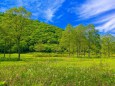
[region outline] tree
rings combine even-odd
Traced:
[[[92,56],[91,55],[91,50],[94,51],[98,52],[99,51],[101,47],[100,42],[100,36],[97,30],[96,31],[94,25],[91,24],[87,26],[86,34],[85,35],[88,42],[88,57]]]
[[[22,38],[26,31],[25,32],[25,28],[28,24],[28,23],[31,13],[27,11],[27,10],[22,7],[18,7],[20,8],[12,8],[7,11],[6,10],[6,14],[10,16],[8,19],[9,19],[11,28],[12,28],[12,34],[14,39],[15,39],[17,47],[18,53],[18,60],[20,60],[20,51],[21,53],[20,46],[20,41],[24,38]]]
[[[12,33],[10,24],[11,20],[8,19],[12,17],[11,16],[7,14],[4,13],[1,19],[2,19],[1,24],[1,30],[2,38],[4,41],[4,56],[5,58],[5,53],[8,52],[8,47],[9,49],[9,56],[10,58],[11,46],[11,42],[12,38],[11,33]]]
[[[74,38],[73,33],[73,27],[69,24],[68,24],[65,31],[62,33],[62,36],[60,42],[60,46],[69,52],[69,58],[72,51],[73,53],[74,47],[74,41],[73,43],[74,39],[73,36]]]
[[[31,26],[34,26],[34,30],[32,34],[31,35],[30,44],[33,45],[35,45],[30,47],[31,49],[32,47],[35,51],[42,52],[56,52],[57,50],[56,46],[58,46],[59,42],[60,37],[61,39],[61,34],[63,30],[57,27],[43,23],[36,21],[32,22],[35,23]]]
[[[80,56],[81,52],[84,51],[84,55],[85,57],[85,52],[87,45],[87,40],[85,36],[86,27],[81,24],[76,27],[74,33],[75,31],[74,35],[75,37],[74,41],[75,40],[76,49],[77,55],[77,57]]]
[[[107,55],[109,58],[111,55],[111,53],[114,49],[114,40],[113,40],[111,35],[109,34],[107,35],[106,35],[102,37],[102,50],[103,54]],[[112,49],[112,47],[113,47],[113,48]]]

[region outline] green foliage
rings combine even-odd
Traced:
[[[6,82],[0,82],[0,86],[7,86]]]
[[[115,53],[114,51],[115,49],[115,44],[114,37],[110,35],[106,35],[102,37],[102,50],[103,54],[109,57],[111,57],[109,56],[113,53]]]
[[[53,46],[56,50],[55,46],[58,46],[59,42],[59,40],[61,37],[62,29],[58,28],[54,26],[49,25],[44,23],[36,22],[37,24],[35,30],[32,34],[31,39],[30,41],[32,45],[36,45],[34,47],[35,51],[48,52],[54,52],[55,50],[54,51]]]
[[[83,55],[83,53],[85,57],[85,53],[88,53],[89,58],[91,54],[92,53],[96,53],[96,55],[100,53],[101,47],[101,41],[99,33],[95,28],[94,25],[90,25],[86,26],[80,25],[74,28],[73,29],[71,25],[68,25],[66,29],[63,33],[60,41],[60,45],[63,50],[64,51],[69,52],[69,56],[71,52],[72,54],[76,52],[77,52],[77,56]]]
[[[57,27],[41,22],[40,22],[36,20],[32,20],[28,19],[30,16],[30,12],[26,11],[23,7],[18,7],[20,8],[12,8],[8,10],[4,13],[2,14],[1,12],[0,17],[0,22],[1,20],[0,27],[0,39],[0,52],[8,53],[13,53],[18,51],[18,53],[23,52],[29,52],[38,51],[43,52],[55,52],[57,47],[59,43],[59,39],[61,38],[61,34],[63,30]],[[36,46],[38,46],[43,45],[44,47],[42,49]]]
[[[68,24],[65,30],[63,30],[55,26],[50,25],[39,21],[37,20],[32,20],[30,19],[31,13],[22,7],[17,7],[19,8],[12,8],[8,10],[4,13],[0,13],[0,52],[3,53],[4,53],[4,58],[6,53],[10,53],[9,54],[18,52],[20,58],[20,53],[31,52],[36,52],[61,53],[69,53],[69,56],[75,54],[75,52],[77,57],[81,56],[81,58],[84,54],[84,56],[88,55],[88,57],[91,57],[91,55],[96,55],[94,56],[100,57],[104,54],[109,56],[114,54],[115,52],[115,41],[115,37],[111,36],[110,35],[108,39],[107,35],[101,38],[99,32],[96,30],[94,25],[90,24],[86,26],[85,26],[81,24],[75,27],[71,26],[73,25]]]
[[[69,52],[69,56],[71,51],[72,52],[74,49],[74,40],[73,27],[69,24],[68,24],[65,31],[63,32],[60,42],[60,46],[65,52],[67,50]]]
[[[88,56],[90,57],[91,50],[95,52],[96,54],[100,52],[101,49],[100,36],[98,32],[95,28],[94,25],[88,25],[87,27],[86,34],[86,38],[88,42]]]

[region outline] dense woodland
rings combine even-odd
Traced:
[[[91,57],[91,55],[95,55],[95,56],[99,57],[103,55],[110,57],[111,56],[115,53],[115,37],[109,34],[104,35],[100,35],[98,30],[96,30],[94,25],[92,24],[85,26],[81,24],[75,27],[69,24],[67,26],[64,30],[55,26],[50,25],[43,22],[41,22],[37,20],[32,20],[31,17],[31,13],[22,7],[18,7],[20,8],[12,8],[3,13],[0,13],[0,52],[3,53],[4,53],[4,58],[6,53],[9,53],[9,57],[11,53],[18,53],[18,59],[20,59],[20,53],[32,52],[36,52],[55,53],[68,53],[68,56],[75,54],[77,57],[82,56],[86,56]]]

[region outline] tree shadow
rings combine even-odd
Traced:
[[[0,57],[0,62],[9,61],[22,61],[22,59],[19,60],[18,58],[8,58]]]

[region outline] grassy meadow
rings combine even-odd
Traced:
[[[115,25],[115,16],[112,12],[115,10],[113,2],[115,3],[115,0],[100,0],[99,4],[93,0],[17,0],[14,2],[11,0],[1,0],[0,6],[0,86],[115,86],[115,29],[114,31]],[[61,7],[64,2],[65,7]],[[103,17],[101,14],[107,13]],[[83,1],[80,4],[79,1]],[[71,5],[76,5],[75,7]],[[78,14],[75,16],[76,12]],[[110,12],[112,14],[110,17]],[[83,2],[83,6],[81,5]],[[86,6],[85,4],[86,1]]]
[[[4,58],[0,58],[0,86],[5,86],[6,83],[9,86],[115,86],[115,59],[114,57],[110,58],[87,58],[63,57],[37,57],[37,55],[30,53],[32,54],[27,53],[29,54],[22,54],[21,57],[22,58],[21,61],[17,61],[17,54],[12,54],[11,57],[13,58],[9,58],[8,56],[8,54],[4,60]],[[2,53],[0,56],[2,57]]]

